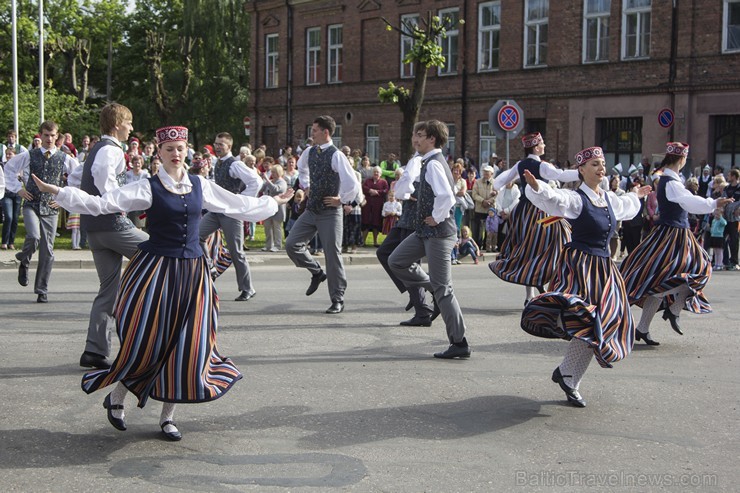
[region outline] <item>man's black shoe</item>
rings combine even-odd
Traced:
[[[427,327],[431,326],[432,322],[431,317],[419,317],[415,316],[410,319],[405,321],[400,322],[400,326],[412,326]]]
[[[22,264],[22,263],[19,265],[18,276],[18,281],[21,286],[28,286],[29,282],[28,271],[28,266]]]
[[[326,275],[322,270],[321,272],[312,276],[310,284],[306,292],[306,296],[310,296],[318,289],[319,285],[327,279]]]
[[[45,294],[38,294],[37,299],[37,303],[47,303],[48,301],[47,295]]]
[[[111,365],[107,358],[101,355],[92,352],[84,351],[80,359],[80,366],[86,368],[109,369]]]
[[[469,358],[471,354],[471,350],[470,346],[465,343],[465,345],[459,345],[463,343],[454,344],[453,342],[446,350],[442,352],[434,353],[434,357],[442,359],[465,358]]]
[[[333,302],[332,304],[326,311],[327,314],[336,314],[341,313],[344,309],[344,303],[340,301],[341,302]]]
[[[241,291],[240,295],[236,298],[235,297],[235,301],[247,301],[254,297],[256,294],[255,290],[250,292],[248,291]]]

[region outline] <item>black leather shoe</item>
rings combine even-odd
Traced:
[[[37,299],[37,303],[48,303],[48,299],[46,294],[38,294]]]
[[[660,344],[659,342],[652,339],[649,333],[650,332],[644,333],[644,334],[638,331],[635,331],[635,340],[637,341],[644,340],[647,345],[652,346],[659,346]]]
[[[560,371],[558,366],[554,371],[552,375],[552,381],[558,383],[561,389],[565,392],[568,402],[573,406],[582,408],[586,407],[586,403],[580,395],[578,391],[570,387],[564,382],[564,378]]]
[[[84,351],[80,359],[80,366],[86,368],[109,369],[111,365],[107,358],[101,355],[92,352]]]
[[[28,271],[28,266],[26,266],[22,264],[19,265],[18,276],[18,281],[21,286],[28,286],[29,282]]]
[[[340,301],[341,302],[333,302],[332,304],[326,311],[327,314],[336,314],[341,313],[344,309],[344,303]]]
[[[255,290],[250,292],[248,291],[241,291],[240,295],[236,298],[235,297],[235,301],[247,301],[254,297],[256,294]]]
[[[107,417],[112,426],[117,429],[121,431],[126,431],[127,427],[124,420],[121,418],[117,418],[112,415],[112,410],[123,410],[125,406],[121,405],[112,405],[110,401],[110,394],[108,394],[104,400],[103,406],[107,411]]]
[[[468,346],[466,341],[465,343],[451,344],[445,351],[436,353],[435,352],[433,356],[436,358],[442,359],[465,358],[469,358],[471,354],[471,349],[469,345]]]
[[[441,312],[437,303],[436,299],[432,296],[433,304],[433,311],[431,317],[431,321],[433,321],[439,316]]]
[[[312,276],[310,284],[306,292],[306,296],[312,295],[318,289],[319,285],[327,279],[326,275],[323,271],[318,274]]]
[[[432,321],[430,316],[426,317],[419,317],[415,316],[410,319],[405,321],[400,322],[400,326],[411,326],[428,327],[432,325]]]
[[[669,321],[671,326],[674,331],[683,336],[679,323],[679,315],[673,315],[669,308],[665,308],[662,318]]]
[[[409,311],[412,307],[413,309],[413,303],[410,301],[406,304],[405,311]]]
[[[160,424],[162,432],[167,439],[171,441],[180,441],[182,438],[182,434],[178,431],[174,422],[169,420]],[[175,431],[168,432],[164,430],[167,425],[171,425],[171,426],[175,427]]]

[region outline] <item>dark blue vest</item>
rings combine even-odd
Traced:
[[[610,202],[605,192],[604,197],[608,207],[596,207],[588,196],[579,188],[577,192],[581,196],[583,205],[582,210],[578,218],[569,221],[572,226],[572,241],[566,245],[588,254],[603,257],[610,257],[610,240],[616,229],[616,220]]]
[[[54,215],[58,214],[58,209],[50,207],[50,203],[54,198],[52,194],[48,193],[42,193],[38,188],[35,182],[30,176],[30,174],[34,174],[46,183],[56,185],[60,187],[63,185],[63,181],[64,167],[66,156],[64,152],[57,150],[48,160],[40,149],[34,149],[29,151],[29,178],[26,184],[26,189],[34,198],[30,201],[25,201],[25,204],[33,208],[42,216]]]
[[[243,185],[242,181],[236,178],[231,177],[229,173],[231,165],[236,159],[232,156],[223,160],[219,159],[216,164],[214,171],[214,177],[216,184],[232,193],[237,194],[241,192]]]
[[[411,230],[416,230],[417,224],[417,200],[404,200],[402,206],[402,213],[395,226],[396,227]],[[416,186],[414,190],[409,196],[415,199],[418,199],[418,186]]]
[[[333,197],[339,195],[339,191],[340,183],[339,174],[332,169],[332,161],[334,153],[337,152],[337,148],[333,145],[319,151],[316,146],[309,149],[308,163],[310,180],[310,190],[307,205],[307,209],[315,212],[330,208],[323,203],[324,197]]]
[[[183,195],[174,194],[165,189],[157,175],[149,178],[152,195],[152,205],[147,211],[147,228],[150,235],[149,239],[139,245],[139,249],[161,256],[179,258],[197,258],[204,254],[199,243],[199,226],[201,218],[201,210],[203,205],[201,183],[199,178],[195,176],[190,177],[193,186],[190,193]]]
[[[454,181],[449,168],[444,157],[441,152],[437,152],[422,162],[421,172],[419,182],[416,221],[416,234],[422,238],[438,237],[438,238],[456,235],[457,229],[454,219],[454,212],[451,210],[447,218],[441,223],[433,227],[428,225],[423,221],[426,217],[431,216],[434,208],[434,201],[436,197],[430,184],[426,181],[425,177],[427,169],[427,163],[433,159],[441,163],[445,173],[446,178],[451,190],[454,190]]]
[[[520,200],[520,202],[530,202],[526,195],[524,188],[526,184],[526,180],[524,176],[524,171],[527,170],[538,180],[542,180],[542,177],[540,173],[540,166],[541,162],[531,158],[526,158],[519,162],[517,168],[522,189]]]
[[[669,181],[676,180],[664,174],[660,179],[657,186],[657,196],[659,216],[657,224],[671,227],[682,228],[689,228],[688,216],[688,212],[683,209],[680,205],[667,199],[666,192],[666,187]]]

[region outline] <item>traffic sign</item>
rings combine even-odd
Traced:
[[[520,120],[520,116],[519,112],[516,107],[510,104],[505,104],[499,111],[497,116],[497,120],[500,127],[504,130],[508,132],[514,130],[518,124]]]
[[[674,114],[672,110],[668,108],[663,108],[659,113],[658,118],[658,122],[662,128],[669,128],[673,125],[674,119]]]
[[[251,133],[251,121],[250,117],[244,117],[243,121],[245,133],[245,136],[249,137]]]
[[[524,115],[523,111],[514,100],[499,100],[489,109],[489,128],[498,138],[512,140],[524,129]]]

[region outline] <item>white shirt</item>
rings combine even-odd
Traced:
[[[710,198],[703,198],[697,195],[693,195],[681,182],[678,174],[667,168],[663,168],[663,174],[674,179],[667,183],[665,188],[666,198],[670,201],[678,204],[686,211],[692,214],[707,214],[713,212],[717,205],[717,200]]]
[[[528,158],[540,162],[540,167],[539,171],[542,178],[546,180],[557,180],[563,182],[578,181],[578,170],[562,170],[547,162],[542,161],[540,157],[533,154],[529,154]],[[522,162],[518,161],[514,166],[507,170],[500,173],[494,180],[494,189],[498,191],[505,186],[519,177],[518,165]]]
[[[581,195],[574,190],[554,189],[538,179],[539,190],[535,191],[527,184],[525,191],[527,198],[537,207],[549,215],[574,219],[578,218],[582,212],[583,204]],[[619,196],[610,191],[606,192],[600,189],[599,195],[589,188],[586,184],[582,183],[579,187],[596,207],[606,207],[606,202],[603,196],[607,193],[616,221],[633,219],[639,212],[641,205],[636,193],[629,193]]]
[[[443,166],[447,166],[447,163],[442,163],[431,158],[426,165],[425,180],[431,187],[435,196],[432,214],[432,217],[438,224],[443,222],[450,214],[451,209],[455,202],[455,196],[451,185],[448,180]],[[427,153],[417,161],[415,157],[411,159],[407,165],[404,173],[395,187],[395,193],[399,196],[404,196],[413,192],[416,189],[414,183],[420,178],[421,166],[422,161],[440,152],[440,149],[433,149]]]
[[[400,201],[394,200],[393,202],[389,201],[386,201],[383,206],[382,212],[382,216],[384,217],[392,215],[400,216],[402,213],[402,205]]]
[[[15,156],[6,163],[5,168],[5,173],[7,177],[6,188],[13,193],[17,193],[27,184],[30,177],[30,152],[28,151]],[[65,153],[64,171],[67,175],[71,175],[75,169],[79,167],[79,162],[74,158]],[[57,152],[61,152],[54,148],[48,150],[53,155]],[[41,153],[46,153],[47,149],[40,147]],[[22,177],[19,179],[19,174]]]
[[[496,204],[498,206],[499,212],[503,212],[510,215],[512,211],[516,208],[520,200],[521,195],[521,191],[518,186],[512,186],[511,188],[505,187],[500,191],[497,197]]]
[[[359,182],[355,176],[354,171],[345,154],[338,150],[333,155],[331,164],[332,170],[338,173],[340,182],[339,189],[339,196],[342,204],[347,204],[353,201],[361,189]],[[297,163],[297,167],[301,186],[305,189],[310,188],[310,173],[308,164],[309,152],[302,152]],[[321,150],[325,150],[334,144],[331,138],[327,143],[320,145]]]
[[[117,178],[121,173],[125,173],[127,168],[123,150],[121,143],[115,137],[108,135],[103,135],[100,140],[105,139],[115,144],[102,147],[97,151],[94,161],[91,166],[91,172],[94,184],[101,194],[102,194],[119,187]],[[78,188],[80,187],[84,166],[79,166],[72,174],[68,176],[68,185]]]
[[[396,182],[395,180],[394,190],[397,200],[408,200],[415,189],[414,183],[419,180],[422,158],[417,152],[409,160],[401,177]]]
[[[162,169],[157,175],[166,189],[172,193],[181,194],[189,193],[192,188],[192,179],[200,179],[203,196],[202,209],[225,214],[236,219],[252,222],[261,221],[273,216],[278,210],[277,202],[271,197],[265,196],[258,198],[233,194],[201,176],[184,173],[183,179],[177,182]],[[149,209],[152,204],[152,196],[150,180],[141,180],[113,190],[101,196],[92,196],[79,189],[69,187],[61,188],[56,198],[57,203],[70,212],[93,215],[99,215]]]

